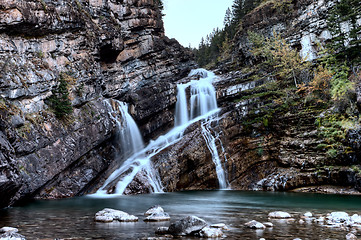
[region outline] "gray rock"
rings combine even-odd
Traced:
[[[228,230],[229,228],[225,225],[227,224],[221,223],[217,224],[213,224],[209,226],[212,228],[218,228],[224,230]]]
[[[170,217],[168,213],[164,212],[159,212],[161,213],[154,213],[144,219],[144,221],[149,222],[168,221],[170,220]]]
[[[169,227],[158,227],[156,231],[154,232],[157,234],[163,235],[164,234],[168,234],[169,232]]]
[[[119,210],[109,209],[111,208],[106,208],[96,213],[95,217],[95,221],[102,222],[111,222],[115,220],[123,222],[133,222],[138,221],[138,217],[133,216],[135,215],[130,215],[127,213]]]
[[[269,222],[264,222],[263,225],[267,227],[272,228],[274,226],[273,223]]]
[[[147,210],[144,214],[146,216],[153,215],[151,214],[158,213],[164,213],[164,209],[159,205],[156,205],[152,207]]]
[[[307,212],[303,215],[308,218],[309,218],[313,216],[314,215],[310,212]]]
[[[268,214],[268,217],[271,218],[279,218],[277,219],[291,218],[291,215],[289,213],[281,211],[274,211],[276,212],[272,212]]]
[[[181,236],[190,235],[194,233],[198,232],[208,225],[207,224],[203,219],[202,219],[195,216],[188,216],[171,224],[169,228],[169,233],[175,236]]]
[[[1,228],[0,229],[0,233],[13,232],[15,233],[19,231],[18,230],[17,228],[9,227],[3,227]]]
[[[346,239],[349,240],[357,240],[357,238],[353,233],[349,233],[346,235]]]
[[[4,232],[6,233],[0,235],[0,240],[26,240],[26,238],[22,235],[15,232],[11,232],[12,231],[8,232]]]
[[[266,227],[265,225],[257,221],[253,220],[252,221],[245,223],[245,226],[249,227],[247,228],[256,229],[265,229]]]
[[[204,227],[199,233],[200,238],[201,237],[208,238],[213,238],[222,237],[223,235],[223,233],[221,229],[217,228]]]

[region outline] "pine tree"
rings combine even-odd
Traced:
[[[330,15],[328,19],[328,25],[333,37],[331,41],[328,46],[331,49],[335,52],[338,58],[352,59],[358,56],[361,58],[361,39],[357,36],[361,34],[361,26],[357,24],[357,18],[361,11],[361,4],[359,0],[342,0],[334,6],[330,12]],[[350,28],[350,32],[343,30],[342,26],[344,26],[346,25]]]

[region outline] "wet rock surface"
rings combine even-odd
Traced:
[[[173,235],[176,236],[183,236],[190,235],[196,233],[200,231],[205,227],[207,226],[207,223],[202,219],[195,216],[188,216],[171,224],[169,227],[168,232]]]
[[[134,222],[138,221],[138,217],[136,217],[125,212],[118,210],[107,208],[104,209],[100,211],[95,214],[95,221],[100,222],[110,222],[114,221],[127,222]]]

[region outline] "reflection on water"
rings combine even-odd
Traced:
[[[298,237],[302,239],[345,239],[346,231],[322,227],[316,224],[302,224],[285,221],[273,221],[274,227],[270,229],[256,231],[244,227],[244,223],[254,219],[258,221],[268,221],[267,215],[270,211],[279,210],[287,211],[296,216],[300,216],[308,210],[317,215],[339,210],[361,214],[361,196],[347,196],[312,194],[256,192],[226,191],[196,191],[191,192],[170,193],[130,196],[122,196],[104,199],[85,197],[52,201],[35,201],[25,206],[6,209],[0,211],[0,226],[10,226],[19,228],[19,232],[29,239],[64,238],[89,239],[136,239],[155,236],[154,231],[158,226],[168,226],[170,222],[152,223],[145,223],[143,214],[149,207],[159,204],[169,213],[173,221],[177,220],[188,215],[195,215],[204,219],[210,223],[225,223],[230,227],[230,231],[226,231],[227,239],[292,239]],[[97,223],[93,221],[95,213],[106,207],[122,210],[139,217],[140,221],[135,223]]]

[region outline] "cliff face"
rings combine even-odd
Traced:
[[[212,130],[214,135],[220,134],[223,146],[218,143],[218,151],[222,152],[221,157],[231,189],[283,191],[332,191],[337,188],[339,193],[357,193],[361,191],[359,130],[358,122],[348,129],[337,125],[336,130],[347,133],[334,150],[342,152],[335,157],[329,149],[331,136],[326,136],[327,126],[318,126],[318,122],[325,121],[337,111],[331,104],[325,107],[319,107],[316,99],[314,103],[309,104],[306,100],[296,93],[297,89],[277,86],[277,77],[257,72],[257,61],[250,52],[251,44],[248,38],[248,30],[270,37],[275,33],[279,34],[304,57],[310,61],[316,59],[322,55],[320,46],[328,42],[333,38],[327,22],[332,8],[337,1],[317,0],[319,1],[297,0],[285,9],[274,8],[274,1],[269,1],[256,8],[243,18],[242,27],[236,35],[229,62],[218,64],[222,67],[218,70],[219,78],[216,83],[218,102],[222,108],[221,119]],[[218,188],[217,175],[207,146],[198,128],[191,127],[186,135],[178,144],[163,151],[154,161],[162,177],[164,185],[168,191],[183,189],[211,189]],[[360,78],[355,78],[356,93],[358,101],[354,106],[360,105]],[[347,34],[351,30],[350,22],[341,22],[341,31]],[[176,168],[168,168],[167,161],[171,163]],[[356,24],[361,25],[360,18]],[[240,69],[234,72],[229,69]],[[353,72],[360,71],[354,68]]]
[[[155,136],[172,124],[173,118],[172,110],[175,102],[175,81],[185,75],[194,64],[190,59],[190,54],[174,40],[165,37],[160,12],[155,1],[151,0],[100,1],[94,0],[88,1],[76,0],[53,1],[41,0],[37,1],[1,0],[0,5],[0,123],[0,177],[0,207],[28,197],[57,198],[77,195],[87,190],[98,177],[106,172],[109,166],[116,165],[114,161],[116,151],[112,144],[115,127],[103,102],[107,98],[115,98],[129,103],[131,112],[139,124],[145,139]],[[59,85],[60,79],[66,81],[73,111],[67,118],[58,120],[49,106],[48,98]]]

